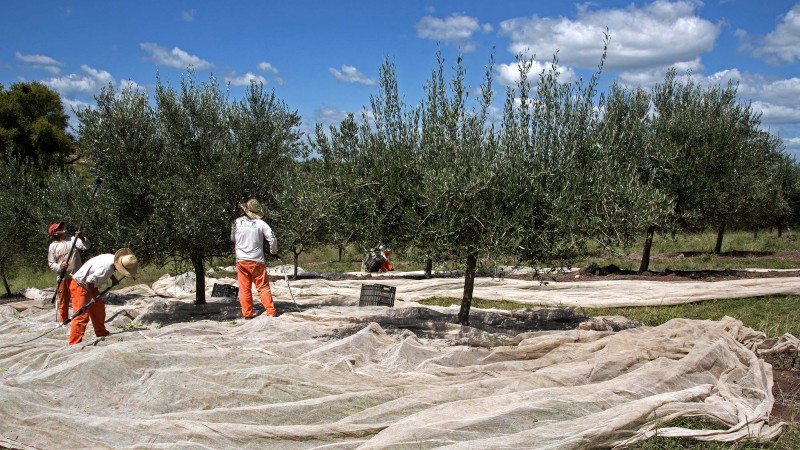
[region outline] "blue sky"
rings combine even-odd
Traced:
[[[726,85],[729,80],[738,81],[740,98],[762,112],[763,127],[783,138],[788,152],[800,158],[800,0],[627,1],[601,0],[579,3],[541,0],[479,1],[228,1],[30,1],[4,0],[0,17],[0,82],[6,86],[19,81],[41,81],[61,94],[67,109],[91,107],[101,87],[110,83],[118,88],[129,82],[152,95],[157,76],[166,84],[177,86],[188,65],[193,66],[200,81],[207,81],[211,75],[230,86],[231,98],[241,98],[243,87],[255,78],[302,115],[304,131],[313,130],[315,123],[336,124],[349,112],[357,112],[369,105],[370,95],[376,95],[379,67],[387,57],[395,61],[401,95],[410,105],[419,101],[425,81],[436,66],[436,51],[439,46],[449,68],[460,53],[464,58],[470,86],[477,88],[494,48],[497,108],[502,108],[504,86],[514,82],[516,53],[534,54],[540,64],[548,64],[557,50],[563,79],[587,78],[600,60],[603,30],[609,28],[609,51],[601,82],[604,87],[616,80],[622,84],[649,88],[662,80],[668,67],[690,72],[700,83]]]

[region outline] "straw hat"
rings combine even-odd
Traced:
[[[248,200],[240,203],[239,202],[239,206],[243,211],[246,215],[252,219],[261,219],[263,216],[263,211],[259,203],[256,199],[252,198]]]
[[[117,250],[114,256],[114,263],[116,270],[129,277],[135,279],[138,268],[138,259],[129,248],[122,248]]]

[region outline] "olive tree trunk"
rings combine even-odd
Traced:
[[[462,325],[469,325],[469,315],[473,293],[477,262],[477,257],[475,253],[470,253],[467,258],[464,287],[461,307],[458,316],[458,323]]]
[[[715,246],[714,250],[714,254],[720,255],[721,251],[722,245],[725,229],[724,225],[723,225],[719,227]]]
[[[203,257],[199,255],[193,255],[190,257],[195,274],[196,280],[195,284],[196,294],[195,305],[201,305],[206,303],[205,288],[205,272],[203,260]]]
[[[639,273],[645,272],[649,270],[649,264],[652,244],[654,233],[657,227],[655,224],[651,224],[646,231],[646,237],[643,250],[642,259],[640,264]]]

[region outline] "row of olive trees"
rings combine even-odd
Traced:
[[[629,246],[644,230],[651,241],[654,228],[681,229],[755,227],[756,219],[785,227],[798,203],[798,167],[783,153],[776,137],[758,130],[758,118],[748,106],[735,102],[735,87],[704,89],[690,82],[680,82],[673,72],[651,92],[613,87],[606,96],[598,94],[596,86],[603,62],[588,82],[559,83],[556,60],[549,70],[530,78],[531,59],[519,58],[520,76],[517,85],[507,89],[501,118],[492,117],[494,66],[490,59],[478,97],[473,101],[460,58],[447,80],[444,59],[438,54],[438,64],[424,87],[425,97],[419,105],[407,106],[402,100],[393,63],[388,59],[380,71],[380,89],[359,121],[352,115],[328,131],[319,126],[308,143],[321,157],[309,161],[297,130],[299,117],[260,86],[252,85],[243,100],[233,103],[214,80],[198,85],[192,72],[183,79],[179,90],[158,83],[154,106],[142,91],[107,88],[97,97],[97,107],[79,112],[79,154],[105,178],[91,221],[92,237],[98,250],[130,245],[145,262],[189,261],[196,271],[198,303],[204,302],[204,265],[211,257],[231,254],[228,231],[240,197],[253,194],[269,207],[269,219],[294,259],[315,246],[356,244],[364,248],[387,240],[421,260],[464,260],[466,273],[460,322],[467,323],[478,259],[514,257],[532,265],[567,263],[584,252],[587,242],[595,241],[610,248]],[[89,200],[76,175],[67,172],[49,185],[51,192],[30,190],[32,197],[19,197],[20,208],[58,196],[57,204],[48,203],[48,214],[75,218]],[[49,220],[39,209],[2,216],[5,224],[15,215],[38,216],[36,227]],[[4,167],[9,178],[20,173]]]
[[[493,61],[487,67],[478,100],[471,104],[470,89],[464,84],[465,70],[459,58],[450,80],[446,80],[442,56],[425,87],[425,97],[419,106],[407,107],[399,94],[394,65],[388,60],[380,71],[380,94],[371,99],[371,124],[366,115],[359,125],[350,117],[326,133],[320,127],[311,143],[322,159],[321,169],[332,190],[344,191],[341,207],[347,209],[340,224],[354,233],[353,240],[367,244],[388,238],[424,259],[465,260],[465,283],[459,322],[467,325],[478,258],[514,256],[524,262],[535,264],[569,261],[581,253],[590,239],[611,247],[627,246],[646,224],[671,212],[669,201],[662,193],[643,182],[635,166],[604,141],[604,123],[596,87],[600,69],[585,86],[582,81],[567,83],[558,82],[557,61],[534,82],[527,77],[533,60],[520,58],[520,79],[515,88],[508,88],[501,122],[497,125],[491,120]]]
[[[465,261],[465,283],[459,322],[467,323],[478,258],[514,256],[530,264],[568,262],[583,253],[590,240],[610,248],[627,247],[643,232],[646,238],[641,270],[648,270],[649,250],[655,230],[695,230],[713,228],[720,234],[714,250],[719,253],[724,229],[787,223],[798,188],[796,164],[785,154],[778,138],[761,130],[759,117],[750,106],[736,101],[736,86],[703,88],[689,79],[681,82],[673,71],[650,92],[614,85],[608,94],[598,94],[596,87],[603,63],[588,82],[559,83],[556,61],[534,81],[527,77],[533,60],[519,58],[520,76],[517,86],[507,89],[502,120],[491,120],[493,62],[488,65],[478,100],[470,103],[470,89],[464,85],[465,70],[458,59],[451,80],[445,80],[442,56],[425,87],[425,97],[419,105],[405,106],[400,95],[393,63],[388,60],[380,70],[380,93],[371,99],[371,108],[358,123],[352,115],[328,131],[319,126],[310,143],[322,161],[316,167],[327,191],[338,195],[332,204],[340,214],[327,223],[329,243],[355,242],[364,247],[388,239],[425,259],[452,259]]]
[[[641,89],[628,89],[615,85],[610,89],[605,106],[604,129],[606,143],[610,149],[640,168],[641,179],[651,189],[661,192],[674,208],[667,217],[654,218],[648,225],[640,271],[648,271],[650,248],[655,229],[693,231],[709,229],[717,231],[717,240],[713,251],[720,254],[725,229],[750,229],[776,225],[782,228],[788,224],[791,208],[790,204],[797,188],[796,174],[790,169],[797,164],[783,152],[781,140],[760,129],[760,117],[749,105],[738,102],[736,85],[703,87],[689,79],[681,81],[673,70],[649,93]]]

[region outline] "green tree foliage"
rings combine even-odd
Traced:
[[[301,254],[309,251],[319,246],[329,244],[332,233],[331,226],[336,223],[337,203],[342,194],[329,192],[330,186],[322,175],[321,160],[311,160],[303,162],[298,162],[294,167],[295,172],[290,178],[285,190],[276,194],[276,204],[280,205],[280,209],[274,216],[281,225],[281,246],[288,249],[293,254],[294,277],[297,278],[298,259]]]
[[[9,277],[22,265],[45,269],[48,242],[47,227],[50,223],[60,220],[70,222],[75,204],[81,200],[80,181],[73,169],[63,167],[73,153],[73,137],[67,133],[68,117],[65,113],[58,93],[37,82],[12,84],[8,91],[0,84],[0,204],[4,205],[0,213],[0,275],[7,295],[10,295]]]
[[[230,227],[238,212],[238,201],[244,196],[256,196],[269,208],[276,209],[274,193],[282,191],[296,158],[302,156],[303,147],[299,143],[299,117],[273,95],[265,93],[261,85],[252,84],[239,103],[230,102],[213,77],[206,83],[198,84],[191,71],[182,81],[179,90],[157,83],[154,109],[143,93],[128,89],[116,92],[109,86],[97,98],[97,109],[83,111],[79,116],[81,123],[79,135],[88,157],[104,176],[109,187],[104,192],[109,238],[116,239],[116,246],[129,246],[144,260],[163,264],[169,261],[189,261],[196,275],[196,304],[205,303],[205,263],[211,257],[231,255]]]
[[[628,97],[612,90],[611,96],[597,98],[596,85],[602,69],[604,54],[597,71],[585,86],[582,80],[571,83],[559,83],[556,58],[550,69],[541,72],[534,96],[526,74],[531,61],[521,61],[517,98],[511,90],[507,96],[502,139],[503,148],[517,159],[511,177],[518,186],[516,203],[523,206],[515,209],[519,254],[524,260],[536,263],[557,262],[568,265],[577,256],[584,253],[586,243],[592,240],[610,249],[630,246],[638,232],[670,208],[663,195],[643,182],[638,165],[639,159],[635,150],[643,138],[642,120],[644,105],[640,95]]]
[[[414,182],[418,198],[414,224],[416,244],[428,258],[443,258],[465,261],[465,279],[461,309],[458,316],[459,323],[468,324],[478,258],[489,255],[501,255],[509,250],[508,240],[504,235],[509,232],[511,216],[507,214],[508,202],[505,178],[509,161],[498,149],[493,127],[489,122],[489,109],[492,102],[492,80],[494,61],[490,58],[480,90],[481,95],[471,108],[470,90],[464,81],[466,73],[461,58],[457,59],[452,78],[447,82],[444,73],[444,59],[438,54],[438,64],[425,87],[426,96],[421,105],[420,145],[416,157],[408,162],[415,164],[419,180]]]
[[[6,295],[12,295],[9,280],[19,267],[29,267],[41,270],[47,270],[47,255],[49,243],[47,228],[52,222],[65,221],[70,232],[76,231],[84,213],[82,207],[87,204],[90,190],[87,183],[73,170],[59,171],[49,175],[44,180],[41,172],[29,166],[22,166],[0,159],[0,202],[3,206],[0,210],[0,275]],[[54,285],[56,277],[54,273]]]
[[[65,113],[58,93],[38,82],[13,83],[8,91],[0,84],[0,153],[8,160],[46,170],[61,166],[73,152],[73,138],[67,133],[68,117]]]
[[[675,70],[670,70],[663,83],[654,87],[652,96],[656,117],[653,123],[653,161],[657,166],[655,182],[658,187],[674,199],[676,216],[674,225],[684,230],[713,229],[719,231],[714,253],[720,253],[725,228],[747,226],[748,211],[756,211],[774,183],[762,182],[778,151],[775,147],[775,141],[759,130],[760,118],[749,105],[738,102],[736,97],[737,87],[731,83],[725,88],[718,86],[703,88],[690,78],[683,82],[678,79]]]
[[[492,96],[493,60],[488,63],[479,98],[472,102],[461,59],[457,60],[451,80],[445,80],[444,59],[438,54],[438,66],[425,86],[426,96],[418,108],[405,108],[398,91],[394,66],[388,61],[381,69],[381,94],[371,100],[374,126],[355,125],[351,116],[327,137],[319,129],[315,145],[328,166],[345,168],[350,185],[370,186],[375,182],[381,189],[360,194],[372,210],[368,228],[377,236],[393,235],[397,240],[409,244],[425,257],[466,261],[464,292],[458,322],[467,325],[478,258],[514,255],[529,263],[575,258],[591,238],[608,246],[627,245],[644,224],[657,215],[665,198],[652,188],[646,190],[633,159],[624,157],[625,147],[619,144],[632,138],[615,136],[613,130],[601,126],[595,87],[597,80],[594,76],[589,85],[558,83],[555,60],[553,69],[541,75],[535,92],[527,76],[533,60],[520,60],[521,80],[516,89],[508,89],[503,120],[499,131],[489,119]]]

